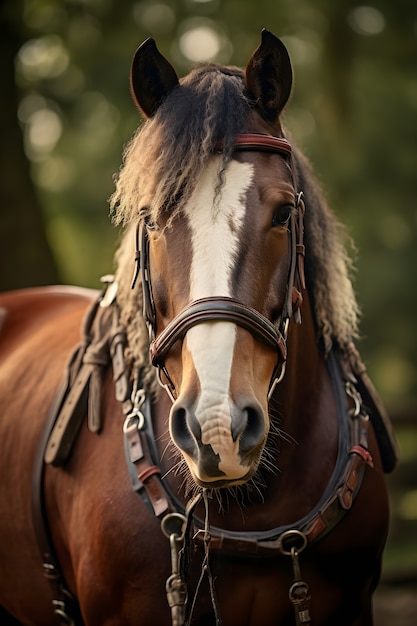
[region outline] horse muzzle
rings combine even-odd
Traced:
[[[250,479],[257,469],[269,428],[269,423],[267,406],[262,406],[256,396],[245,390],[255,388],[253,374],[246,372],[234,389],[230,388],[234,367],[231,361],[235,352],[235,329],[242,329],[248,333],[269,352],[273,361],[283,363],[286,358],[286,338],[274,324],[256,310],[228,297],[206,297],[192,302],[179,313],[151,343],[151,362],[164,373],[170,385],[174,402],[170,416],[170,429],[173,442],[183,454],[195,481],[201,485],[214,487],[242,483]],[[166,369],[165,360],[177,342],[187,346],[192,364],[184,380],[184,371],[181,384],[176,388]],[[263,395],[266,399],[271,379],[270,372]],[[246,362],[248,354],[241,353],[241,363]],[[203,326],[205,331],[195,336]]]
[[[256,472],[266,439],[268,427],[262,407],[255,399],[248,399],[240,403],[241,407],[229,400],[221,403],[210,403],[203,396],[195,403],[188,402],[185,396],[181,396],[173,404],[170,415],[170,430],[172,440],[184,456],[194,480],[201,486],[213,488],[235,485],[248,481]]]

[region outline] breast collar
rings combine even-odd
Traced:
[[[338,425],[338,447],[336,463],[330,480],[320,499],[310,512],[302,518],[288,524],[265,531],[232,531],[210,526],[211,548],[243,555],[270,555],[286,553],[285,539],[288,533],[302,533],[308,545],[324,537],[342,518],[351,507],[361,483],[366,465],[372,465],[372,459],[367,448],[369,418],[362,405],[361,399],[351,381],[344,379],[336,353],[330,352],[327,361],[328,370],[336,400]],[[151,401],[142,389],[133,392],[131,408],[125,420],[124,430],[126,459],[133,488],[142,498],[150,510],[161,520],[170,515],[185,515],[186,507],[172,491],[161,473],[153,429]],[[202,520],[194,519],[196,530],[204,528]]]

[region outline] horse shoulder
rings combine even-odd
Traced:
[[[49,623],[50,601],[38,603],[38,597],[49,599],[50,589],[42,574],[39,551],[32,530],[30,505],[33,462],[41,431],[54,395],[64,374],[66,364],[73,350],[81,340],[81,321],[95,294],[91,291],[56,287],[50,288],[30,289],[6,293],[0,296],[0,306],[2,322],[0,333],[0,437],[1,444],[0,465],[0,477],[2,497],[0,504],[0,558],[3,567],[0,576],[0,603],[15,616],[21,616],[25,606],[33,606],[33,614],[38,623]],[[39,562],[39,568],[32,568],[27,564]]]

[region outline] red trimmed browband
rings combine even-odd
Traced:
[[[248,151],[253,150],[258,151],[277,152],[282,154],[285,156],[290,156],[292,152],[291,144],[284,138],[280,138],[270,135],[254,133],[242,133],[235,136],[235,149],[238,151]],[[215,149],[221,151],[223,148],[223,142],[220,141],[216,143]]]

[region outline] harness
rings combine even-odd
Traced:
[[[52,586],[54,609],[63,626],[83,625],[77,602],[68,589],[52,542],[47,518],[43,485],[45,464],[65,467],[87,411],[89,429],[99,434],[101,426],[98,400],[103,371],[111,362],[116,398],[120,401],[125,418],[123,427],[126,462],[132,485],[152,513],[161,520],[161,529],[170,542],[172,572],[166,583],[167,598],[171,609],[173,626],[190,624],[193,606],[187,602],[187,567],[192,544],[200,544],[204,551],[203,571],[207,573],[216,623],[221,623],[215,599],[214,585],[209,566],[209,551],[215,550],[250,557],[284,556],[291,559],[294,577],[289,593],[297,624],[310,624],[308,585],[302,580],[298,555],[311,544],[323,538],[343,517],[351,507],[362,481],[366,465],[373,465],[368,449],[369,418],[357,387],[370,391],[352,356],[332,351],[326,359],[337,406],[339,440],[336,464],[328,484],[319,501],[306,516],[292,524],[260,532],[237,532],[210,526],[208,518],[207,490],[184,506],[162,478],[153,430],[150,397],[141,384],[140,372],[129,372],[124,359],[125,332],[120,323],[115,282],[108,287],[86,316],[82,344],[73,355],[64,381],[50,410],[39,446],[34,467],[32,509],[34,526],[42,557],[44,572]],[[163,362],[174,342],[181,340],[192,326],[206,321],[225,320],[246,328],[259,340],[274,348],[278,355],[276,369],[270,382],[270,398],[285,372],[287,334],[291,315],[300,323],[299,306],[304,283],[303,200],[300,192],[297,196],[297,211],[293,213],[290,231],[290,265],[284,311],[275,325],[257,311],[231,298],[205,298],[189,303],[158,336],[149,269],[149,243],[146,226],[142,225],[137,233],[136,269],[133,284],[141,271],[145,317],[150,331],[152,361],[168,382],[167,389],[172,398],[176,391]],[[236,150],[263,150],[277,152],[286,159],[291,158],[291,146],[285,139],[261,135],[246,134],[237,136]],[[203,521],[195,517],[195,509],[202,500],[207,514]],[[395,451],[391,441],[391,465]]]

